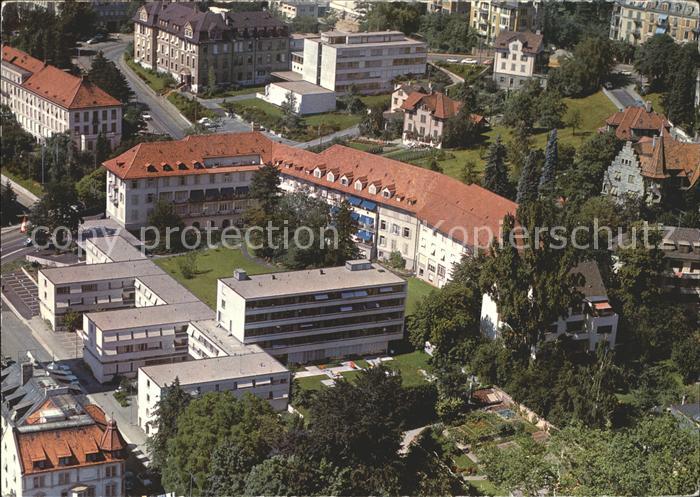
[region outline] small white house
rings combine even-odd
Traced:
[[[335,92],[314,84],[304,81],[286,81],[282,82],[271,83],[266,86],[264,94],[257,94],[258,97],[276,106],[280,106],[286,102],[290,93],[295,97],[295,111],[300,115],[316,114],[334,111],[336,108],[336,96]]]

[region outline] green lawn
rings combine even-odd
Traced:
[[[481,494],[489,496],[500,496],[509,495],[510,493],[500,488],[496,485],[488,480],[472,480],[467,482],[480,491]]]
[[[641,97],[646,101],[651,101],[653,110],[658,113],[665,114],[665,111],[662,102],[663,95],[660,93],[650,93]]]
[[[172,80],[166,76],[158,74],[154,71],[145,69],[132,59],[125,59],[128,66],[157,93],[163,93],[168,88],[172,86]]]
[[[430,368],[428,362],[429,356],[425,353],[421,351],[416,351],[405,354],[400,354],[393,357],[393,360],[385,363],[391,369],[400,370],[404,386],[414,386],[426,383],[426,378],[417,370],[422,369],[429,372]]]
[[[306,141],[354,126],[360,122],[362,116],[338,112],[330,112],[303,117],[303,121],[306,126],[289,138],[301,141]],[[254,98],[233,102],[234,109],[238,114],[248,111],[249,115],[246,119],[258,121],[263,125],[269,128],[278,128],[277,122],[283,115],[281,108],[260,99]]]
[[[197,260],[198,275],[191,279],[184,278],[178,266],[178,256],[173,256],[155,259],[156,263],[186,287],[199,298],[212,308],[216,308],[217,279],[232,276],[234,269],[239,268],[245,269],[250,274],[259,274],[273,272],[274,270],[256,263],[243,256],[240,250],[229,249],[220,247],[202,251]]]
[[[587,97],[578,99],[568,98],[563,99],[568,109],[565,118],[576,109],[580,111],[582,119],[581,125],[574,135],[571,128],[558,129],[558,141],[560,145],[565,144],[578,148],[585,140],[603,126],[606,119],[618,110],[601,91]],[[495,138],[500,135],[503,141],[507,143],[512,139],[511,130],[501,125],[496,125],[484,134],[486,140],[477,147],[466,149],[445,149],[445,158],[437,160],[445,174],[459,179],[464,165],[467,160],[475,162],[477,172],[482,173],[485,165],[485,160],[488,147]],[[549,132],[548,130],[538,130],[533,136],[533,147],[545,149]],[[431,157],[424,157],[419,159],[404,161],[423,167],[427,167]]]
[[[40,183],[34,180],[22,177],[11,171],[3,167],[2,174],[39,197],[43,196],[44,192],[43,187]]]
[[[373,107],[379,105],[389,105],[391,100],[391,94],[382,94],[378,95],[374,95],[359,97],[367,107]]]
[[[484,71],[485,67],[484,65],[474,64],[471,65],[469,64],[449,63],[443,62],[445,63],[438,63],[439,66],[444,68],[453,73],[464,78],[467,83],[471,83],[475,80],[477,75]]]
[[[406,305],[406,314],[411,314],[415,311],[416,305],[420,300],[436,288],[429,284],[415,277],[411,277],[407,279],[408,283],[408,295]]]
[[[316,376],[305,377],[294,379],[298,383],[301,389],[306,390],[319,390],[325,387],[321,382],[321,381],[329,378],[325,375],[318,375]]]

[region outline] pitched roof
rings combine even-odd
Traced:
[[[135,22],[152,26],[157,26],[158,29],[184,38],[184,28],[188,23],[192,29],[192,36],[186,39],[194,43],[205,42],[215,39],[228,39],[238,37],[246,37],[258,31],[266,32],[279,30],[280,34],[286,33],[287,29],[284,23],[267,12],[260,11],[218,14],[208,10],[204,11],[199,10],[196,2],[149,2],[142,7],[147,13],[147,19],[144,23],[140,18],[140,8],[132,18]]]
[[[523,32],[501,31],[494,42],[494,47],[498,50],[507,50],[509,46],[513,41],[517,40],[522,43],[522,53],[537,54],[543,49],[543,35],[525,31]]]
[[[67,109],[77,109],[113,106],[121,106],[120,102],[95,85],[83,79],[68,73],[53,66],[45,64],[22,51],[8,46],[2,46],[2,60],[18,66],[32,74],[21,86],[41,97]]]
[[[120,451],[126,447],[126,443],[119,432],[114,421],[104,424],[99,421],[104,419],[104,413],[96,405],[89,405],[89,413],[95,413],[97,417],[93,424],[81,426],[30,432],[16,431],[19,457],[23,475],[73,468],[78,466],[82,467],[114,461],[124,461],[127,455]],[[72,457],[68,465],[61,465],[59,460],[63,457]],[[88,460],[87,454],[99,454],[94,460]],[[45,461],[42,467],[34,466],[37,461]],[[108,440],[103,440],[107,434]]]
[[[263,163],[272,163],[279,166],[283,175],[292,176],[381,204],[413,213],[419,218],[445,234],[452,230],[455,239],[466,244],[472,244],[473,229],[479,227],[488,227],[492,235],[499,234],[499,223],[507,213],[515,213],[517,204],[477,185],[467,185],[451,177],[426,169],[339,145],[335,145],[318,154],[272,141],[259,132],[189,136],[183,140],[175,141],[142,143],[115,158],[103,163],[104,167],[123,179],[233,171],[257,170],[260,164],[194,169],[193,160],[202,163],[208,158],[259,155]],[[389,199],[379,193],[371,195],[365,187],[372,182],[387,186],[393,185],[393,193]],[[338,180],[344,175],[356,179],[363,179],[363,189],[357,192],[353,185],[345,186]],[[319,166],[324,172],[332,167],[335,173],[335,182],[329,182],[325,174],[321,178],[315,178],[312,171]],[[485,245],[492,240],[486,232],[479,232],[479,243]],[[171,164],[172,171],[162,169],[161,163]],[[188,168],[180,170],[177,166],[178,161]]]
[[[687,178],[688,188],[694,187],[700,179],[700,143],[686,143],[674,139],[664,126],[661,131],[660,136],[652,138],[646,137],[640,140],[634,147],[639,157],[642,175],[650,179]]]
[[[381,204],[413,213],[419,219],[445,234],[451,234],[454,239],[466,245],[474,244],[476,235],[480,246],[486,246],[500,230],[499,223],[507,213],[515,214],[517,204],[475,184],[467,185],[446,175],[426,169],[339,145],[334,145],[320,154],[316,154],[275,143],[274,158],[281,168],[282,174],[292,176]],[[339,181],[340,176],[351,174],[354,179],[365,177],[368,182],[380,181],[384,185],[394,184],[395,192],[389,199],[380,194],[372,195],[365,187],[360,191],[355,190],[353,184],[344,187]],[[333,184],[324,177],[316,178],[312,173],[315,166],[331,164],[340,171]],[[313,156],[309,162],[303,162],[307,153]],[[476,228],[485,228],[475,233]]]
[[[426,107],[435,118],[446,119],[455,116],[462,106],[462,102],[452,99],[440,92],[435,92],[428,94],[416,91],[408,95],[401,108],[404,110],[413,111],[421,105]],[[470,116],[471,120],[478,124],[483,123],[485,119],[482,115],[472,114]]]
[[[644,107],[633,107],[625,107],[625,109],[614,114],[606,120],[606,124],[615,128],[616,137],[621,140],[631,140],[635,138],[632,130],[657,131],[663,127],[668,128],[670,125],[664,116]]]
[[[261,133],[250,132],[248,133],[228,134],[192,135],[178,141],[152,142],[141,143],[112,159],[102,163],[104,167],[122,179],[131,179],[198,174],[210,174],[212,170],[203,166],[206,159],[235,156],[260,155],[263,162],[269,161],[270,157],[271,140]],[[226,170],[235,171],[256,170],[259,165],[234,165],[215,168],[218,173]]]

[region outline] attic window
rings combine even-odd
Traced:
[[[333,182],[335,181],[335,177],[333,173],[331,172],[330,171],[327,175],[327,180],[331,182]]]
[[[202,169],[205,167],[198,161],[194,160],[192,161],[195,169]]]
[[[354,183],[354,189],[357,191],[361,191],[363,187],[362,181],[358,180]]]
[[[187,38],[192,38],[193,34],[193,32],[191,26],[187,25],[185,28],[184,32],[184,36]]]
[[[368,192],[371,194],[376,194],[377,192],[377,188],[374,184],[370,184],[369,189],[368,187]]]
[[[186,170],[188,169],[186,165],[183,162],[179,161],[177,162],[178,170]]]
[[[340,181],[343,186],[348,186],[349,182],[347,178],[346,177],[342,177]]]
[[[164,171],[171,171],[173,170],[171,166],[170,165],[166,163],[162,163],[162,167]]]
[[[391,198],[392,194],[390,190],[386,188],[382,191],[382,196],[385,198]]]
[[[142,8],[140,14],[140,20],[145,22],[146,21],[147,21],[148,16],[147,12],[145,8]]]
[[[157,171],[156,167],[152,164],[148,164],[147,167],[147,171],[150,172],[157,172]]]
[[[314,177],[319,178],[323,177],[322,176],[322,171],[318,168],[316,169],[315,169],[313,173]]]

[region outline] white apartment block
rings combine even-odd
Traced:
[[[13,47],[2,45],[2,55],[0,88],[3,101],[15,115],[20,125],[38,140],[43,141],[55,134],[67,132],[77,147],[83,151],[94,151],[99,134],[103,135],[114,149],[121,142],[122,130],[122,107],[120,102],[99,88],[80,77],[74,76],[53,66],[48,65]]]
[[[615,0],[612,13],[610,27],[610,39],[623,41],[635,45],[639,45],[658,34],[669,34],[676,42],[685,43],[697,40],[700,33],[700,6],[696,0]]]
[[[471,27],[481,36],[493,41],[503,31],[535,31],[542,28],[544,9],[542,0],[473,0],[471,4],[470,21]]]
[[[135,300],[135,279],[140,276],[166,274],[163,270],[148,260],[130,261],[48,268],[40,269],[38,273],[38,290],[40,314],[43,319],[49,322],[54,330],[63,329],[63,315],[70,310],[78,313],[93,312],[101,310],[115,309],[134,306]]]
[[[530,32],[523,32],[501,31],[494,43],[495,53],[493,69],[493,79],[501,89],[520,89],[529,79],[537,78],[542,86],[546,83],[546,79],[541,73],[543,66],[542,58],[544,53],[543,36]]]
[[[291,379],[290,371],[268,354],[254,347],[249,347],[246,354],[203,359],[181,363],[141,367],[138,372],[138,425],[147,435],[151,436],[158,432],[154,424],[157,404],[167,389],[177,379],[184,390],[193,395],[200,395],[210,392],[229,392],[239,398],[247,394],[253,395],[265,400],[277,411],[283,411],[287,409]]]
[[[135,246],[128,240],[121,236],[114,235],[112,236],[87,238],[83,241],[86,264],[100,264],[112,262],[121,262],[144,259],[147,258],[142,249]]]
[[[217,322],[243,344],[255,344],[286,363],[303,363],[326,358],[387,352],[389,341],[402,339],[407,286],[406,281],[383,268],[366,260],[347,261],[345,266],[313,270],[250,276],[238,269],[234,277],[219,280],[217,295]]]
[[[135,378],[139,367],[167,363],[177,363],[187,360],[188,347],[186,330],[190,320],[208,319],[213,317],[213,311],[203,303],[198,301],[89,313],[83,316],[84,350],[83,357],[96,379],[101,383],[109,382],[116,375]]]
[[[560,318],[543,332],[545,341],[550,341],[565,335],[580,343],[588,351],[594,351],[600,342],[606,342],[611,349],[615,347],[619,316],[615,313],[610,304],[597,264],[591,260],[578,265],[572,272],[581,273],[585,279],[585,285],[578,290],[583,294],[583,300],[579,306],[572,308],[566,318]],[[481,317],[481,329],[483,334],[492,339],[499,337],[503,328],[510,325],[500,320],[497,303],[488,294],[483,294]]]
[[[382,93],[393,90],[392,81],[398,76],[414,74],[421,75],[425,74],[427,57],[425,42],[412,39],[397,31],[353,33],[340,31],[329,31],[321,34],[321,38],[306,38],[304,45],[302,76],[304,80],[342,94],[348,92],[351,86],[356,88],[359,93],[366,94]]]

